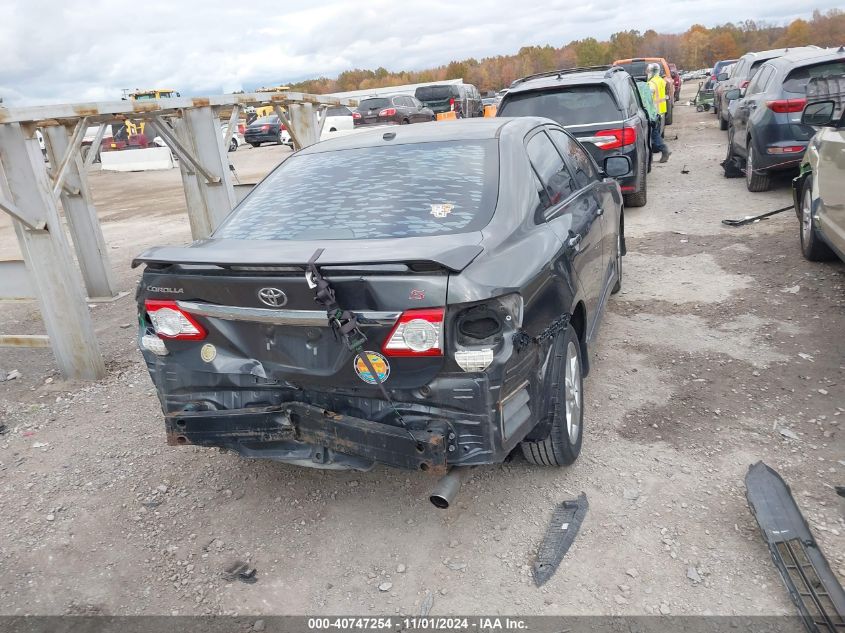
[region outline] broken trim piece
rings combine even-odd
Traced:
[[[533,566],[533,576],[536,586],[541,586],[553,576],[564,556],[573,543],[587,512],[588,504],[586,494],[582,492],[576,500],[568,500],[558,505],[554,512],[545,536],[539,548],[537,558]]]
[[[745,480],[748,503],[763,534],[773,560],[806,627],[812,633],[841,631],[845,623],[845,592],[834,575],[793,498],[789,487],[775,471],[761,461],[749,467]]]

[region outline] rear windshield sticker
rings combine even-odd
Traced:
[[[388,378],[390,374],[390,366],[386,358],[378,353],[370,351],[364,351],[377,375],[379,382],[385,382]],[[372,385],[376,384],[376,379],[369,371],[360,353],[355,357],[354,366],[356,373],[361,380]]]
[[[449,203],[444,203],[442,204],[431,204],[431,215],[437,218],[444,218],[448,216],[454,208],[454,205]]]

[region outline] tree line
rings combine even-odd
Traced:
[[[550,45],[523,47],[514,55],[499,55],[478,60],[471,58],[424,70],[391,72],[382,67],[372,70],[357,69],[344,71],[335,78],[322,77],[290,84],[293,90],[321,94],[460,78],[476,86],[484,93],[507,87],[516,79],[530,74],[562,68],[608,64],[614,60],[635,57],[664,57],[682,69],[691,70],[710,67],[718,60],[736,58],[749,51],[814,44],[823,47],[845,45],[845,13],[837,8],[823,13],[816,9],[809,20],[796,19],[785,26],[776,26],[749,20],[708,28],[696,23],[683,34],[669,34],[648,30],[642,33],[635,29],[614,33],[607,42],[589,38],[569,42],[559,48]]]

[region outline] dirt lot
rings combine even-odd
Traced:
[[[781,179],[769,194],[748,194],[742,180],[724,180],[719,167],[726,141],[713,116],[680,106],[667,136],[674,153],[667,165],[654,164],[647,207],[627,210],[623,292],[610,300],[587,382],[586,435],[581,459],[572,468],[557,470],[533,468],[517,455],[508,465],[475,470],[452,510],[436,511],[426,499],[433,480],[380,467],[367,474],[307,470],[196,448],[167,448],[158,404],[135,344],[132,296],[93,308],[96,329],[110,370],[108,378],[92,385],[62,382],[47,351],[0,351],[0,369],[21,371],[21,378],[0,384],[0,416],[7,429],[0,437],[0,603],[0,613],[219,614],[417,613],[430,593],[433,613],[598,614],[790,614],[794,611],[746,505],[743,479],[748,465],[762,458],[785,476],[839,577],[845,577],[845,503],[832,489],[845,480],[845,267],[840,263],[810,264],[799,255],[797,218],[788,212],[746,228],[726,228],[719,220],[783,207],[790,199],[789,179]],[[125,175],[93,173],[92,184],[121,289],[133,290],[139,272],[128,269],[131,257],[149,245],[189,240],[178,170]],[[585,490],[591,506],[579,536],[554,578],[539,590],[530,580],[529,565],[554,505]],[[253,181],[289,150],[268,147],[241,149],[232,157],[242,181]],[[0,306],[0,333],[33,333],[41,329],[35,305]],[[224,582],[219,571],[235,558],[250,560],[257,570],[257,583]],[[17,246],[7,225],[0,225],[0,256],[14,256]]]

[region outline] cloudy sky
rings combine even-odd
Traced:
[[[324,75],[333,76],[347,68],[419,69],[463,58],[515,53],[522,45],[562,45],[571,40],[591,36],[604,39],[617,30],[653,28],[661,32],[682,32],[695,22],[708,26],[751,18],[781,25],[796,17],[809,17],[813,8],[824,10],[841,5],[841,0],[676,0],[634,3],[611,0],[458,0],[323,0],[292,2],[285,0],[151,0],[128,2],[121,0],[0,0],[0,93],[5,105],[117,99],[123,88],[167,87],[189,94],[212,94]]]

